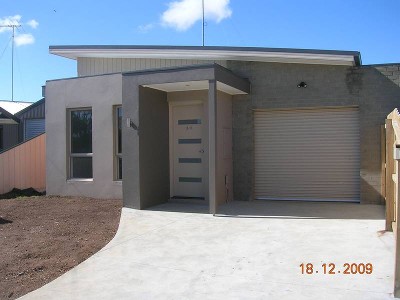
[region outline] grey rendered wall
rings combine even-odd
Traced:
[[[142,70],[151,69],[164,68],[185,66],[192,65],[217,63],[223,66],[226,66],[226,61],[195,60],[167,59],[151,59],[129,58],[78,58],[77,65],[78,76],[87,76],[111,73],[125,72]]]
[[[139,148],[139,131],[133,129],[124,124],[128,117],[140,130],[139,115],[139,87],[136,78],[133,76],[122,76],[122,91],[123,119],[122,133],[123,139],[122,138],[123,163],[124,161],[123,170],[123,178],[125,178],[123,188],[123,206],[137,209],[141,209],[140,188]]]
[[[227,201],[231,201],[233,198],[233,182],[232,147],[232,96],[219,91],[217,94],[217,133],[216,137],[217,151],[217,164],[216,187],[216,198],[217,204],[222,204]],[[227,181],[225,185],[225,175]]]
[[[253,117],[252,108],[291,108],[358,105],[360,113],[361,164],[360,169],[361,187],[361,203],[383,203],[380,188],[381,173],[380,150],[380,125],[384,123],[385,117],[395,108],[400,106],[400,89],[396,81],[385,76],[373,66],[357,67],[290,64],[243,62],[230,62],[228,67],[237,74],[250,80],[252,86],[251,95],[233,96],[233,130],[234,192],[235,200],[253,200],[253,178],[254,154]],[[304,80],[307,84],[307,88],[297,88],[297,84]]]
[[[118,74],[102,76],[73,79],[50,81],[46,83],[46,150],[46,179],[47,193],[51,195],[85,196],[99,198],[122,198],[122,183],[113,180],[113,161],[114,149],[113,136],[114,132],[113,115],[113,106],[122,104],[122,76]],[[93,134],[92,138],[93,146],[93,181],[76,180],[68,180],[67,165],[67,110],[73,108],[83,108],[91,106],[93,114],[92,118]]]
[[[140,185],[141,209],[166,202],[168,201],[170,184],[169,177],[169,109],[167,99],[167,93],[152,89],[140,87],[139,92],[140,97],[139,108],[139,117],[140,121],[139,130],[139,152],[140,158],[139,162],[140,172]],[[124,184],[130,184],[125,181]]]

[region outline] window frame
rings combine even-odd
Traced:
[[[67,180],[74,181],[93,181],[94,176],[93,167],[93,111],[92,107],[81,107],[77,108],[68,108],[67,111],[68,128],[67,145],[68,152],[67,157],[67,163],[68,169]],[[92,153],[72,153],[72,122],[71,118],[73,112],[80,111],[88,111],[91,110],[92,122],[92,132],[91,136],[92,140]],[[73,177],[73,164],[72,162],[73,158],[87,158],[90,157],[92,161],[92,177],[90,178],[77,177]]]
[[[121,164],[123,164],[122,159],[122,109],[122,105],[114,105],[113,107],[113,111],[114,137],[113,141],[114,145],[113,147],[114,153],[113,157],[114,171],[114,181],[121,181],[123,180],[122,175],[120,179],[119,177],[120,169],[119,164],[119,160],[121,160]],[[119,138],[118,129],[119,131],[118,124],[118,116],[119,108],[121,111],[121,152],[118,152]]]

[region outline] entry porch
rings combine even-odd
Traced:
[[[250,93],[250,85],[249,81],[236,75],[229,70],[216,64],[208,65],[127,73],[123,74],[122,88],[123,120],[122,138],[123,142],[123,191],[124,207],[143,209],[177,198],[197,201],[207,204],[209,213],[216,214],[218,205],[233,199],[232,148],[232,100],[235,95]]]

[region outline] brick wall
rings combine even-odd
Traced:
[[[386,116],[396,107],[400,107],[400,94],[399,65],[387,65],[354,67],[271,63],[239,62],[229,62],[228,66],[232,71],[241,76],[249,79],[252,85],[251,95],[235,96],[233,102],[233,128],[234,196],[236,200],[248,200],[253,199],[253,176],[254,154],[253,117],[252,108],[291,108],[358,105],[360,112],[361,164],[360,168],[361,186],[361,203],[382,203],[382,198],[380,192],[381,169],[380,154],[380,125],[384,123]],[[307,88],[299,89],[296,85],[303,80],[307,83]]]
[[[390,64],[376,65],[372,65],[369,67],[373,67],[390,80],[397,85],[400,86],[400,63],[396,64]]]

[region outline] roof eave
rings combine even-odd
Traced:
[[[266,48],[249,48],[227,47],[156,47],[102,46],[50,46],[49,51],[52,54],[76,60],[81,57],[122,58],[173,59],[219,60],[257,61],[264,62],[295,63],[312,64],[345,65],[356,66],[361,65],[361,60],[360,53],[355,51],[315,50],[310,50]]]

